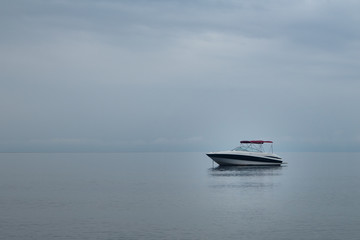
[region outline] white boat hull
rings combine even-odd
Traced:
[[[220,158],[213,157],[212,160],[216,162],[218,164],[222,166],[277,166],[281,165],[281,161],[280,163],[267,162],[257,161],[236,160],[232,159]]]
[[[283,163],[282,162],[280,157],[274,154],[264,153],[259,153],[255,154],[246,152],[236,152],[231,151],[227,152],[223,152],[209,153],[207,155],[214,161],[218,164],[222,166],[279,166]]]

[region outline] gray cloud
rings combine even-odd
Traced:
[[[0,41],[1,84],[0,95],[1,124],[0,151],[123,151],[141,149],[145,151],[168,150],[212,150],[231,147],[240,139],[253,138],[269,138],[279,142],[284,150],[357,150],[360,145],[359,113],[357,109],[359,82],[359,19],[355,11],[360,6],[356,1],[213,1],[33,1],[1,2],[0,27],[2,34]]]

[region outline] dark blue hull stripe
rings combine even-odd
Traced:
[[[273,156],[264,156],[266,157],[276,159],[281,160],[281,158]]]
[[[224,154],[206,154],[211,158],[223,158],[228,159],[241,160],[258,162],[275,163],[282,163],[282,161],[281,160],[269,159],[262,157],[250,156],[242,155]]]

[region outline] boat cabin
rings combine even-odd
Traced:
[[[269,152],[273,153],[273,143],[272,141],[254,140],[249,141],[245,140],[244,141],[240,141],[240,146],[239,146],[231,150],[234,151],[238,151],[255,152]],[[265,143],[269,143],[270,145],[271,146],[267,148],[269,149],[265,149],[264,146]]]

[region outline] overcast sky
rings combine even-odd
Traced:
[[[360,2],[349,0],[336,1],[328,0],[141,0],[100,1],[89,0],[18,0],[0,2],[0,152],[43,151],[212,151],[228,149],[237,146],[240,140],[251,139],[273,140],[277,151],[358,151],[360,147]]]

